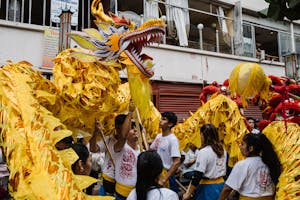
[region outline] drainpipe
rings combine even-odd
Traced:
[[[71,39],[70,38],[67,34],[71,32],[71,20],[72,12],[69,10],[71,9],[63,9],[61,14],[60,17],[60,21],[59,38],[59,52],[60,52],[66,49],[70,48]]]

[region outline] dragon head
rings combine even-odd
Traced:
[[[155,74],[152,69],[152,57],[142,53],[143,47],[155,42],[160,42],[165,32],[165,25],[163,21],[159,19],[152,19],[147,21],[138,28],[135,28],[135,24],[129,20],[126,20],[124,17],[120,18],[112,13],[110,16],[105,15],[100,0],[94,0],[91,6],[91,10],[96,19],[94,23],[98,26],[98,30],[92,28],[83,30],[86,35],[74,33],[70,34],[71,38],[80,46],[85,49],[90,50],[84,55],[78,52],[73,54],[72,56],[92,62],[96,60],[110,61],[113,60],[124,60],[124,56],[129,58],[134,65],[138,68],[141,73],[147,77],[151,77]],[[122,54],[123,51],[126,54]]]

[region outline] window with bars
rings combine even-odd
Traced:
[[[0,0],[0,20],[4,20],[9,21],[30,24],[54,27],[58,27],[60,25],[51,21],[51,0]],[[78,0],[78,26],[72,26],[72,30],[81,30],[84,28],[93,27],[92,21],[95,19],[91,16],[90,9],[90,5],[92,0]]]

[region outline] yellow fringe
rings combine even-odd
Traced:
[[[235,67],[230,76],[229,81],[229,88],[231,92],[233,95],[237,94],[241,96],[241,99],[244,107],[247,107],[247,98],[252,97],[257,94],[261,94],[260,95],[261,98],[266,100],[268,97],[269,87],[271,83],[270,79],[265,75],[263,70],[261,66],[255,63],[240,63]]]

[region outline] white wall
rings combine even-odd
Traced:
[[[11,26],[11,22],[6,24],[4,21],[1,21],[0,28],[0,63],[4,64],[7,60],[11,60],[14,62],[25,60],[36,66],[41,66],[42,61],[43,49],[43,34],[42,29],[38,26],[34,26],[32,25],[28,26],[24,25],[20,26]]]
[[[211,84],[212,81],[216,81],[219,83],[223,83],[224,80],[228,78],[233,68],[238,64],[242,62],[259,62],[259,59],[241,57],[230,55],[223,54],[219,54],[212,52],[206,52],[198,50],[189,49],[164,45],[160,45],[160,48],[152,47],[145,49],[145,53],[151,55],[154,59],[154,63],[156,63],[155,71],[154,80],[160,80],[175,81],[196,83],[200,83],[204,80]],[[283,67],[283,63],[279,63],[277,62],[271,63],[271,61],[266,61],[260,64],[264,70],[266,75],[285,76],[285,68]]]

